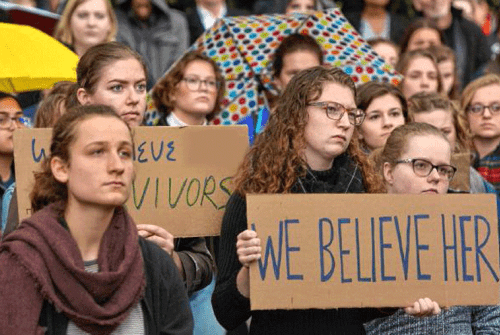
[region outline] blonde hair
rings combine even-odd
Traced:
[[[496,74],[487,74],[473,81],[466,86],[462,93],[461,104],[461,111],[465,117],[466,113],[468,107],[469,107],[476,92],[481,88],[492,85],[500,85],[500,76]]]
[[[61,42],[73,46],[74,42],[72,33],[70,28],[71,24],[71,19],[75,11],[79,6],[85,2],[91,0],[69,0],[63,12],[55,29],[53,36],[55,38]],[[109,16],[111,28],[106,40],[102,42],[109,42],[114,41],[117,33],[118,26],[116,16],[112,7],[110,0],[101,0],[105,2],[106,7],[108,16]]]

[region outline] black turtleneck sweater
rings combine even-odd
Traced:
[[[250,334],[347,334],[351,335],[360,334],[365,334],[363,323],[377,317],[388,316],[375,309],[336,309],[280,310],[250,311],[250,300],[240,294],[236,286],[236,277],[242,266],[239,262],[236,252],[236,242],[238,234],[247,229],[246,201],[243,197],[235,193],[229,199],[223,219],[221,231],[221,240],[219,250],[219,272],[216,286],[212,299],[213,308],[218,321],[227,329],[233,329],[251,316]],[[346,153],[335,159],[332,168],[326,171],[308,171],[305,177],[299,179],[292,189],[292,193],[363,193],[364,191],[361,172]]]

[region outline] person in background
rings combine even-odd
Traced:
[[[253,13],[258,14],[275,14],[280,13],[289,14],[297,12],[298,13],[306,13],[310,11],[320,10],[326,7],[333,6],[333,4],[327,4],[327,6],[320,6],[319,2],[322,0],[259,0],[255,2]],[[329,2],[327,1],[321,1],[324,2]]]
[[[443,94],[447,95],[450,99],[455,100],[459,99],[460,85],[457,73],[456,63],[456,59],[454,51],[450,48],[444,45],[439,46],[431,46],[429,49],[430,52],[434,54],[438,67],[440,76],[443,86]]]
[[[417,18],[408,25],[400,42],[401,50],[401,55],[407,51],[412,51],[418,49],[426,49],[434,45],[444,45],[444,35],[438,27],[432,20],[423,18]]]
[[[399,89],[387,83],[375,82],[368,82],[358,87],[356,102],[357,107],[364,111],[366,116],[362,124],[356,128],[355,134],[360,142],[362,149],[368,153],[380,147],[383,147],[388,137],[395,128],[404,124],[408,113],[408,107],[405,97]]]
[[[408,24],[408,21],[403,17],[388,11],[390,0],[364,0],[362,11],[349,12],[345,12],[345,16],[349,21],[365,40],[380,38],[390,40],[394,43],[399,43]]]
[[[409,111],[408,118],[409,122],[418,122],[431,124],[443,132],[448,139],[452,149],[452,154],[469,154],[472,147],[472,142],[468,127],[468,122],[463,114],[460,113],[460,109],[458,103],[450,100],[445,96],[435,93],[427,93],[424,92],[416,94],[409,99]],[[470,193],[495,193],[495,188],[483,178],[474,168],[470,167],[469,172]]]
[[[110,2],[107,0],[69,0],[54,31],[54,37],[68,46],[80,57],[91,47],[98,44],[112,41],[115,39],[117,31],[117,22],[115,14]]]
[[[367,191],[378,191],[380,178],[374,172],[366,157],[351,139],[355,128],[363,122],[364,114],[355,104],[356,89],[353,80],[340,69],[319,66],[302,71],[296,75],[285,88],[263,132],[257,136],[256,141],[242,162],[235,177],[235,191],[228,201],[222,222],[218,278],[212,301],[215,314],[222,325],[229,330],[251,317],[250,334],[329,334],[333,332],[340,334],[364,334],[363,323],[382,314],[376,309],[323,309],[250,311],[249,265],[261,257],[261,242],[256,232],[247,228],[246,203],[246,194],[317,193],[361,193]],[[423,315],[439,313],[439,305],[427,299],[407,309],[408,313],[414,314],[421,306]]]
[[[421,11],[424,17],[435,21],[438,27],[444,33],[445,45],[450,47],[455,51],[458,75],[460,82],[466,85],[471,81],[475,72],[481,68],[490,58],[491,53],[488,42],[481,30],[475,23],[468,20],[463,17],[460,11],[452,7],[452,0],[413,0],[415,8]]]
[[[0,320],[3,332],[10,334],[112,334],[192,334],[193,322],[182,280],[172,259],[156,245],[138,236],[135,224],[123,206],[130,194],[134,173],[132,132],[126,123],[109,106],[80,106],[62,115],[53,129],[49,156],[44,160],[41,171],[35,174],[35,182],[30,198],[34,214],[22,222],[21,226],[2,241],[0,249],[0,268],[9,270],[0,272]]]
[[[63,82],[55,83],[54,86],[41,102],[35,116],[34,128],[52,128],[60,117],[68,110],[79,105],[76,95],[77,85],[72,82]],[[1,222],[2,234],[5,237],[18,227],[18,213],[17,194],[16,183],[14,182],[6,189],[2,201]]]
[[[389,137],[384,147],[375,151],[371,157],[374,161],[379,172],[383,177],[385,189],[390,194],[418,194],[427,195],[446,194],[457,169],[451,165],[451,158],[452,148],[446,136],[438,129],[428,123],[410,123],[396,128]],[[423,318],[418,318],[405,314],[402,309],[389,316],[373,320],[365,325],[367,335],[398,334],[436,334],[440,333],[451,334],[497,334],[500,330],[500,306],[453,306],[442,310],[440,314]]]
[[[399,48],[396,44],[389,40],[381,38],[373,39],[367,41],[367,42],[379,56],[392,66],[395,67],[399,59]]]
[[[474,149],[476,154],[473,165],[483,177],[495,187],[498,195],[500,192],[500,87],[500,77],[494,74],[490,74],[479,78],[467,85],[462,94],[461,101],[462,112],[468,121],[472,138]]]
[[[68,110],[79,105],[76,94],[78,86],[72,82],[63,81],[55,84],[54,86],[42,101],[36,112],[34,126],[36,128],[52,128],[60,117]]]
[[[188,24],[184,13],[168,7],[165,1],[159,0],[119,0],[115,9],[118,23],[118,28],[117,41],[129,46],[143,57],[149,70],[147,88],[151,88],[154,84],[187,49],[190,41]]]
[[[190,38],[190,44],[193,44],[202,33],[212,27],[218,19],[228,16],[239,16],[248,14],[244,11],[228,6],[226,0],[196,0],[196,6],[187,9],[186,14],[188,22]]]
[[[278,92],[282,92],[292,77],[301,71],[309,68],[323,64],[323,50],[311,36],[299,34],[291,34],[284,39],[276,50],[272,62],[272,66],[273,82]],[[268,96],[271,109],[273,107],[276,96]]]
[[[407,52],[401,55],[395,69],[405,77],[400,83],[399,87],[407,99],[419,92],[442,92],[442,84],[437,63],[434,56],[430,51],[418,49],[416,50]]]
[[[183,126],[206,125],[219,111],[225,88],[224,79],[218,66],[212,59],[197,52],[191,52],[183,56],[169,72],[169,73],[157,82],[152,91],[153,101],[161,117],[158,126]],[[215,284],[215,275],[210,285],[205,288],[193,293],[190,297],[190,302],[194,317],[194,335],[213,334],[224,334],[224,329],[220,326],[215,318],[210,301]],[[218,238],[206,238],[214,251],[218,244]],[[153,234],[158,234],[154,226],[146,226],[141,227]],[[159,238],[167,238],[164,236],[160,234]]]
[[[17,129],[23,127],[23,114],[20,105],[15,97],[6,93],[0,92],[0,199],[4,197],[7,189],[15,182],[14,165],[14,153],[13,132]],[[5,226],[2,223],[2,232]],[[3,216],[3,205],[2,208],[2,214]]]

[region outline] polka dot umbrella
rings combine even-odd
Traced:
[[[216,61],[226,79],[226,90],[221,113],[212,120],[213,124],[230,124],[241,123],[242,119],[255,117],[266,105],[264,90],[277,94],[272,82],[272,59],[274,52],[284,38],[292,33],[298,33],[312,36],[323,49],[325,63],[342,68],[357,84],[375,80],[398,84],[401,78],[389,64],[383,61],[361,37],[338,9],[331,9],[320,12],[286,15],[264,15],[229,17],[221,19],[198,39],[189,51],[198,50]],[[149,123],[156,123],[151,110],[147,116]]]

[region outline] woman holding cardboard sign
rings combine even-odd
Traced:
[[[115,42],[111,42],[92,47],[83,55],[78,64],[77,71],[77,82],[78,86],[77,97],[80,103],[84,105],[101,104],[111,106],[124,121],[131,127],[142,125],[146,106],[146,79],[147,69],[141,56],[126,46]],[[212,258],[207,249],[203,238],[190,238],[174,241],[174,237],[165,230],[157,226],[145,225],[138,225],[139,234],[145,238],[157,244],[173,258],[186,285],[189,294],[204,287],[210,283],[213,271]]]
[[[247,230],[246,206],[245,195],[249,193],[361,193],[367,191],[378,192],[379,178],[356,143],[351,141],[354,128],[363,122],[364,113],[356,107],[355,100],[356,90],[352,79],[338,68],[314,67],[294,76],[279,99],[274,113],[272,113],[263,133],[259,135],[240,167],[235,180],[235,193],[229,198],[222,224],[219,266],[219,275],[212,301],[217,318],[225,328],[231,329],[252,316],[250,332],[254,334],[331,334],[364,334],[363,323],[383,314],[374,309],[327,309],[251,311],[249,297],[249,265],[261,257],[261,243],[255,231]],[[440,312],[438,305],[428,299],[422,299],[413,306],[407,309],[408,313],[426,315]]]
[[[452,153],[463,154],[469,155],[472,147],[471,137],[467,129],[467,122],[464,115],[459,113],[459,107],[445,96],[435,93],[420,92],[416,94],[409,99],[409,111],[408,115],[409,121],[428,123],[440,129],[447,136],[452,148]],[[482,177],[473,167],[467,166],[469,170],[469,177],[470,193],[496,193],[495,188]]]
[[[383,176],[385,187],[388,193],[399,194],[443,194],[447,193],[450,181],[454,176],[456,168],[451,165],[451,146],[446,136],[439,130],[433,126],[426,123],[411,123],[396,128],[389,137],[384,148],[376,150],[372,156],[380,172]],[[424,320],[406,315],[401,310],[390,316],[374,320],[366,325],[367,334],[434,334],[438,333],[451,334],[498,334],[500,330],[500,306],[455,306],[445,310],[439,315],[427,318]]]
[[[182,57],[165,76],[158,81],[153,88],[152,94],[154,103],[160,116],[158,126],[176,126],[180,127],[206,125],[220,110],[221,102],[225,90],[224,79],[218,66],[212,59],[198,52],[189,52]],[[215,318],[210,301],[215,284],[215,279],[211,276],[214,271],[214,264],[213,261],[197,265],[198,269],[202,267],[210,270],[210,284],[204,288],[192,293],[190,300],[195,322],[194,335],[209,333],[213,335],[225,333],[224,329],[218,324]],[[155,226],[141,225],[141,230],[145,232],[149,230],[152,234],[157,235],[153,230]],[[217,237],[206,238],[210,245],[216,245]],[[208,254],[208,252],[204,241],[203,246]],[[206,270],[201,272],[206,274]]]
[[[184,286],[174,262],[155,244],[138,237],[136,226],[123,206],[130,194],[134,175],[132,134],[130,128],[109,106],[80,106],[64,114],[54,126],[49,157],[44,161],[42,171],[36,174],[34,187],[30,196],[35,214],[27,219],[3,241],[0,250],[0,321],[2,334],[133,334],[192,334],[193,322]]]

